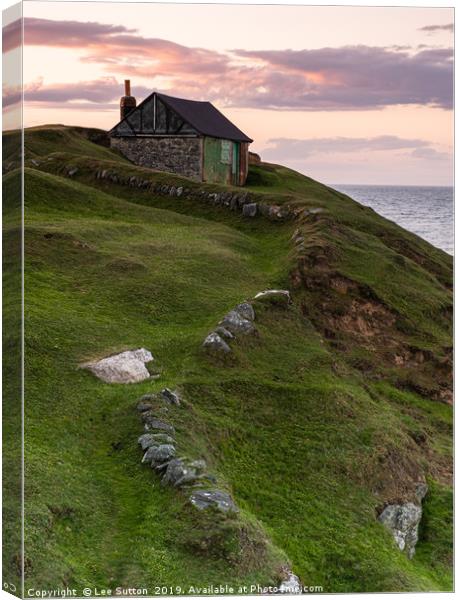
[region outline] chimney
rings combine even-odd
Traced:
[[[136,106],[136,99],[131,95],[131,91],[130,80],[125,80],[125,94],[120,100],[120,119],[124,119]]]

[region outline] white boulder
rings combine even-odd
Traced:
[[[100,379],[107,383],[119,383],[123,384],[132,383],[136,383],[150,378],[150,374],[145,364],[154,360],[152,354],[144,348],[126,351],[121,353],[106,357],[98,361],[87,363],[80,366],[89,370]]]

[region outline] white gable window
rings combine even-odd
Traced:
[[[221,162],[225,164],[231,164],[232,162],[232,144],[230,141],[226,140],[222,140],[221,143]]]

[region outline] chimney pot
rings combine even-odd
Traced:
[[[125,80],[125,96],[131,96],[131,93],[130,80]]]

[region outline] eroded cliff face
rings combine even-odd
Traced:
[[[435,401],[452,403],[452,347],[450,341],[452,322],[452,299],[445,269],[441,271],[432,260],[413,250],[406,244],[398,244],[398,252],[390,245],[381,243],[386,252],[372,277],[374,285],[366,282],[367,260],[365,251],[353,265],[345,253],[346,245],[353,243],[353,238],[347,241],[351,229],[330,215],[323,213],[310,214],[302,219],[294,236],[296,265],[291,274],[291,282],[296,289],[305,290],[305,299],[302,304],[305,315],[313,321],[330,346],[350,365],[372,378],[387,377],[398,387],[415,391]],[[413,307],[417,299],[411,297],[407,303],[403,299],[404,289],[397,298],[399,281],[406,279],[423,288],[423,278],[430,278],[438,294],[438,301]],[[320,242],[314,243],[319,236],[323,234]],[[427,326],[428,320],[434,327]]]

